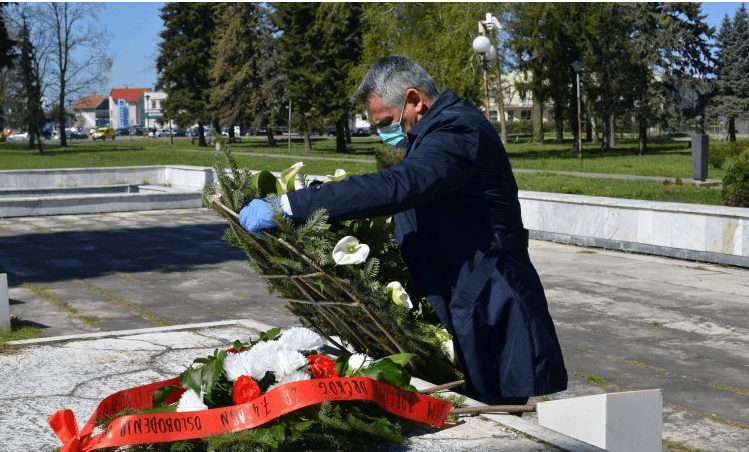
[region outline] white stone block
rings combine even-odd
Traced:
[[[10,320],[9,299],[8,295],[7,274],[3,273],[0,276],[0,329],[10,329],[11,325]]]
[[[612,452],[647,452],[651,451],[658,452],[662,451],[662,395],[660,389],[651,390],[603,394],[538,403],[536,407],[540,425]]]

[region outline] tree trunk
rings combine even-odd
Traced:
[[[305,152],[312,152],[310,133],[308,130],[304,130],[303,135],[303,143],[304,141]]]
[[[274,136],[272,128],[269,124],[267,127],[266,125],[266,134],[268,141],[268,146],[271,147],[276,147],[277,143]]]
[[[532,108],[533,131],[533,137],[536,144],[544,144],[543,125],[543,106],[541,102],[536,100],[536,96],[534,96],[533,109]]]
[[[638,118],[638,127],[639,149],[639,155],[644,155],[647,151],[647,129],[648,123],[646,118]]]
[[[207,146],[205,136],[205,131],[204,127],[201,122],[198,127],[198,129],[199,147],[205,147]]]
[[[586,107],[588,121],[586,121],[587,137],[587,141],[593,143],[599,143],[598,132],[598,126],[597,119],[592,110],[592,107],[589,103]]]
[[[66,115],[64,107],[64,84],[62,79],[61,81],[61,87],[58,111],[59,128],[60,136],[60,143],[61,147],[67,147],[66,126]]]
[[[501,77],[501,68],[499,65],[499,59],[498,61],[498,77],[497,88],[498,96],[497,100],[498,106],[498,118],[500,122],[500,138],[503,144],[503,145],[507,146],[507,131],[505,113],[504,108],[503,91]]]
[[[735,118],[731,117],[733,118],[729,118],[728,123],[728,137],[729,141],[734,142],[736,141],[736,133]]]
[[[616,136],[615,131],[616,121],[615,116],[612,112],[609,118],[609,120],[610,125],[609,126],[609,138],[608,145],[609,149],[611,149],[615,148],[616,142]]]
[[[555,120],[556,132],[556,142],[559,143],[563,143],[564,129],[564,122],[563,118],[559,117],[558,116]]]
[[[347,153],[348,151],[346,143],[346,130],[344,121],[337,121],[336,124],[336,153]],[[350,136],[350,130],[348,135]]]

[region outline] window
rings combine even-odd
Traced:
[[[521,110],[521,115],[520,119],[523,120],[528,120],[532,119],[532,112],[528,110],[523,110],[522,112]]]

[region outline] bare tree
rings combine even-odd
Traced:
[[[113,65],[113,59],[103,51],[109,46],[110,35],[106,27],[97,28],[93,25],[99,19],[99,12],[106,6],[100,3],[72,2],[48,2],[40,7],[39,21],[50,31],[52,45],[50,49],[52,85],[57,91],[58,103],[57,114],[60,130],[61,146],[68,146],[65,133],[66,123],[65,107],[69,98],[81,95],[87,91],[104,85],[107,80],[107,74]],[[84,51],[84,57],[80,59],[75,57]]]

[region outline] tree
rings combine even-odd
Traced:
[[[39,19],[42,25],[48,29],[52,35],[52,45],[49,53],[55,62],[51,69],[51,74],[54,79],[53,85],[57,91],[58,103],[57,114],[60,130],[61,146],[68,146],[65,134],[66,122],[65,108],[68,98],[81,95],[88,90],[103,85],[107,79],[106,75],[112,66],[112,60],[105,51],[109,43],[109,34],[105,26],[100,29],[93,26],[92,21],[98,21],[98,13],[105,5],[97,3],[62,3],[52,2],[43,4],[39,11]],[[74,55],[83,50],[88,50],[82,60],[75,59]]]
[[[216,23],[221,24],[221,33],[215,33],[216,40],[213,46],[213,60],[209,73],[211,81],[210,94],[210,107],[221,124],[229,126],[229,138],[234,139],[234,125],[245,122],[248,118],[249,109],[256,92],[261,89],[262,82],[258,44],[260,38],[259,29],[259,8],[257,4],[245,2],[246,3],[222,3],[216,5]]]
[[[17,42],[10,38],[6,25],[5,14],[5,8],[9,5],[6,3],[0,3],[0,71],[3,75],[2,80],[2,84],[0,92],[2,104],[6,106],[6,76],[6,70],[12,67],[16,56],[15,49]],[[0,114],[0,126],[4,126],[4,118],[1,111]]]
[[[280,68],[285,78],[287,97],[295,107],[296,122],[302,130],[306,150],[311,151],[310,133],[324,126],[327,120],[337,124],[337,152],[347,152],[346,143],[343,135],[348,113],[351,106],[346,97],[349,91],[348,72],[358,61],[361,43],[359,27],[360,5],[356,3],[276,3],[273,17],[274,23],[282,33],[278,38],[279,50],[285,55]]]
[[[176,3],[166,3],[160,10],[165,29],[160,33],[159,52],[156,64],[158,75],[157,88],[162,89],[169,95],[163,104],[163,110],[167,117],[173,118],[179,126],[184,128],[196,122],[199,128],[199,146],[206,146],[204,124],[211,122],[214,117],[210,108],[211,79],[210,74],[213,37],[216,27],[214,16],[214,3]]]
[[[733,22],[726,14],[716,38],[716,63],[715,93],[707,110],[707,115],[718,120],[724,119],[727,124],[728,140],[736,141],[736,130],[735,123],[736,119],[746,118],[749,111],[749,17],[744,3],[734,14]]]
[[[448,88],[465,99],[479,106],[483,101],[483,69],[477,56],[472,52],[471,43],[478,34],[477,21],[485,19],[487,12],[500,16],[506,7],[504,3],[475,3],[435,2],[431,3],[365,3],[363,7],[363,50],[360,66],[351,72],[355,88],[362,79],[366,71],[378,58],[392,54],[405,55],[417,62],[431,74],[440,90]]]
[[[20,38],[20,47],[19,70],[23,88],[23,95],[25,98],[25,102],[22,119],[26,126],[29,136],[29,149],[33,149],[36,141],[38,143],[39,153],[43,155],[42,138],[42,129],[44,120],[44,116],[41,105],[41,93],[36,55],[36,50],[30,40],[30,29],[26,17],[23,17]]]

